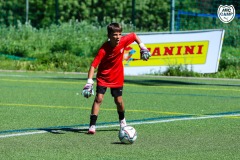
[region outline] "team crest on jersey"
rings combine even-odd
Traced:
[[[220,5],[217,12],[218,16],[219,19],[224,23],[229,23],[234,19],[235,15],[235,9],[233,5]]]
[[[124,49],[123,47],[120,51],[120,53],[123,53]]]

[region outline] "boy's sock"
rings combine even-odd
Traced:
[[[119,119],[119,120],[123,120],[125,117],[125,111],[121,112],[122,111],[118,111]]]
[[[95,115],[91,114],[90,117],[90,126],[95,125],[96,125],[97,117],[97,115]]]

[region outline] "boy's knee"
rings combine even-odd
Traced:
[[[115,104],[118,106],[122,106],[123,104],[123,100],[118,98],[115,98]]]
[[[103,98],[101,97],[96,97],[95,100],[95,102],[101,104],[103,100]]]
[[[122,101],[116,101],[116,105],[121,106],[122,106],[123,102],[122,104]]]

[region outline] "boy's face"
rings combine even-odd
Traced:
[[[122,36],[122,33],[120,32],[112,32],[109,36],[108,34],[108,38],[110,39],[110,44],[112,47],[116,47],[119,43]]]

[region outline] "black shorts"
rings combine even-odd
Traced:
[[[122,93],[123,87],[119,87],[117,88],[109,88],[111,89],[111,93],[112,97],[117,97],[122,96]],[[107,89],[107,87],[99,86],[97,86],[96,93],[105,94],[105,93]]]

